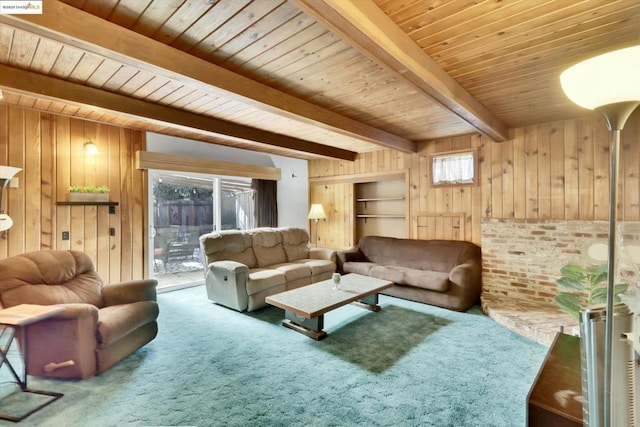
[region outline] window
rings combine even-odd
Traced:
[[[475,185],[478,183],[477,174],[477,149],[444,152],[430,155],[431,177],[430,182],[431,186],[450,186]]]

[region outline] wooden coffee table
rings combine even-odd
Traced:
[[[348,274],[341,277],[341,280],[337,287],[331,279],[315,283],[266,297],[265,302],[285,310],[284,326],[306,335],[316,340],[320,340],[326,337],[327,333],[323,331],[324,323],[324,314],[332,310],[350,303],[355,303],[363,307],[376,312],[380,310],[378,304],[378,292],[392,286],[393,282],[356,274]]]

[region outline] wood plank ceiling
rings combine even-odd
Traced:
[[[558,76],[569,65],[596,54],[640,43],[640,3],[636,0],[506,0],[289,0],[45,0],[42,15],[0,15],[0,87],[4,92],[4,103],[231,146],[302,158],[331,157],[352,160],[356,154],[387,147],[414,153],[418,142],[479,131],[498,141],[507,139],[509,128],[586,115],[585,111],[571,104],[562,94]]]

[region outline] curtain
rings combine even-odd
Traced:
[[[474,175],[474,157],[473,153],[462,153],[458,154],[446,155],[438,156],[433,158],[433,175],[432,179],[434,184],[460,184],[473,183]]]
[[[251,187],[254,191],[254,214],[256,227],[277,227],[278,223],[277,198],[277,181],[271,180],[267,180],[253,179],[251,183]]]
[[[254,195],[255,191],[251,190],[243,191],[243,192],[236,195],[236,222],[239,230],[246,230],[255,228],[255,218]]]

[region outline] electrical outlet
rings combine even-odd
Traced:
[[[70,239],[70,235],[69,231],[63,231],[62,234],[62,240],[68,240]]]

